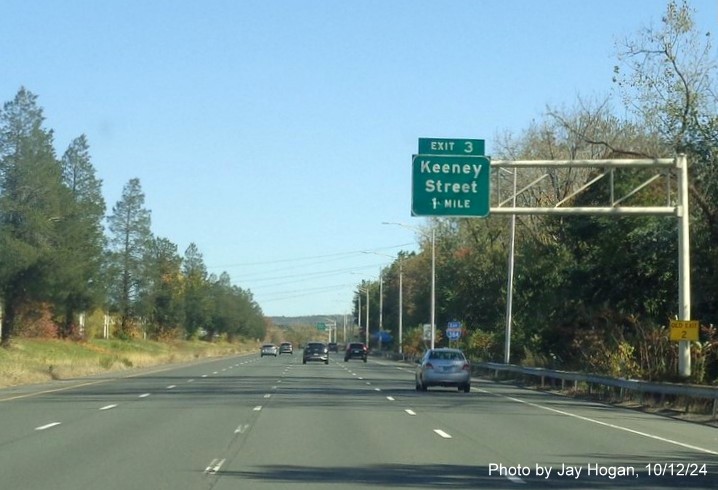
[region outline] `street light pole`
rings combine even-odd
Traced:
[[[510,359],[511,333],[512,329],[512,309],[513,287],[514,265],[515,243],[516,213],[511,215],[510,238],[508,272],[506,315],[505,351],[504,355],[505,359],[505,364],[510,364]],[[517,173],[515,168],[513,174],[513,186],[512,207],[516,209],[517,177]]]
[[[379,350],[381,353],[382,347],[382,343],[383,321],[383,269],[381,269],[379,274],[380,282],[380,286],[379,301],[380,305],[379,318],[379,323],[378,342]]]
[[[436,260],[435,247],[435,229],[432,225],[432,232],[431,236],[432,244],[432,270],[431,274],[432,278],[431,283],[431,349],[435,349],[436,325],[435,317],[436,311],[436,303],[435,280],[436,276],[435,267]]]
[[[436,262],[435,229],[432,225],[431,234],[432,257],[431,276],[431,348],[435,349],[436,313],[436,292],[435,288],[436,276]],[[385,225],[397,225],[414,231],[419,233],[426,234],[423,230],[406,224],[395,222],[381,222]]]
[[[366,343],[367,348],[368,350],[370,344],[369,341],[369,330],[370,326],[369,317],[370,306],[369,293],[369,286],[367,286],[366,291],[366,335],[365,333]]]
[[[362,252],[386,257],[398,260],[399,264],[399,282],[398,305],[399,311],[398,316],[399,348],[399,354],[403,353],[403,273],[403,257],[400,255],[396,258],[390,255],[376,252]],[[380,308],[380,332],[383,331],[382,321],[383,317],[383,304]],[[383,299],[383,292],[380,292],[380,306]],[[383,269],[380,273],[380,281],[383,281]],[[383,282],[380,282],[380,291],[383,286]],[[386,225],[390,223],[382,223]],[[380,347],[381,345],[381,337],[380,339]]]
[[[403,355],[403,258],[400,258],[399,261],[400,272],[399,277],[399,353]]]

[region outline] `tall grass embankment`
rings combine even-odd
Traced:
[[[80,342],[59,340],[35,339],[17,339],[7,348],[0,348],[0,388],[28,384],[48,382],[54,380],[65,380],[109,372],[191,361],[203,358],[226,356],[254,350],[257,346],[253,343],[232,343],[222,342],[212,343],[200,341],[159,342],[139,340],[126,341],[114,340],[91,340]]]

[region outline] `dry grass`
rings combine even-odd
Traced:
[[[54,380],[64,380],[112,371],[124,370],[189,361],[202,358],[224,356],[253,350],[259,347],[253,344],[192,342],[182,342],[166,343],[143,341],[94,340],[86,342],[55,340],[16,339],[9,348],[0,348],[0,387],[47,382]]]

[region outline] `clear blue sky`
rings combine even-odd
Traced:
[[[85,133],[110,212],[129,179],[139,177],[152,215],[152,232],[177,244],[181,255],[192,241],[197,244],[211,273],[229,272],[233,283],[251,291],[267,316],[349,313],[354,286],[363,279],[377,280],[380,267],[392,259],[362,251],[394,255],[400,250],[417,250],[417,235],[408,229],[380,224],[386,221],[420,226],[423,219],[410,217],[411,158],[419,137],[484,138],[489,155],[496,135],[506,132],[520,133],[549,106],[573,106],[578,96],[603,98],[610,93],[616,41],[659,22],[667,2],[655,0],[434,0],[219,0],[195,1],[169,0],[1,0],[0,5],[0,101],[10,101],[22,85],[38,96],[49,128],[54,129],[56,150],[60,156],[73,138]],[[718,17],[716,0],[692,1],[700,27],[715,34]]]

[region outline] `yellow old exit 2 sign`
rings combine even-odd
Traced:
[[[696,320],[670,320],[670,341],[680,341],[684,340],[689,341],[699,341],[699,322]]]

